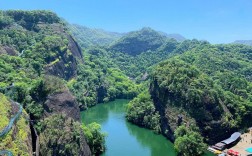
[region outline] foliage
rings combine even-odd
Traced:
[[[71,156],[78,155],[79,150],[81,145],[81,128],[79,123],[78,122],[74,122],[73,119],[67,117],[62,115],[52,115],[44,120],[42,123],[42,130],[40,134],[40,151],[41,155],[67,155]]]
[[[186,41],[180,43],[173,39],[167,39],[161,46],[154,50],[148,50],[139,54],[135,56],[129,55],[129,54],[118,51],[115,52],[108,49],[108,54],[113,61],[119,68],[121,70],[128,76],[138,82],[141,82],[147,79],[149,74],[152,70],[153,66],[154,66],[158,63],[166,59],[185,52],[191,49],[193,49],[205,43],[195,40],[189,41],[191,40],[184,40]],[[130,41],[134,43],[134,40]]]
[[[126,35],[113,44],[112,44],[110,48],[112,51],[119,52],[128,53],[126,54],[132,55],[134,56],[139,54],[148,50],[155,50],[159,47],[165,42],[166,38],[166,37],[155,31],[150,28],[144,28],[139,31],[131,32]]]
[[[36,29],[36,24],[40,23],[38,22],[47,23],[57,23],[61,20],[60,19],[55,13],[48,11],[24,11],[20,10],[18,11],[14,10],[10,10],[3,13],[6,14],[7,18],[8,16],[10,17],[18,24],[19,24],[25,28],[29,30]]]
[[[87,140],[87,142],[90,148],[93,155],[99,155],[105,151],[105,136],[107,136],[103,133],[101,133],[101,126],[98,124],[94,122],[95,123],[88,124],[86,127],[83,123],[82,128],[83,130]]]
[[[199,132],[196,131],[185,127],[185,125],[181,125],[183,126],[178,127],[175,132],[176,139],[174,145],[175,148],[181,155],[186,156],[199,156],[203,154],[206,148],[206,146],[203,141],[203,137],[201,136]]]
[[[69,24],[70,31],[77,40],[81,47],[85,48],[89,48],[95,46],[104,46],[108,45],[121,37],[124,34],[105,31],[101,29],[94,29],[83,26],[77,25],[75,24],[71,25]]]
[[[21,103],[29,115],[25,119],[21,118],[15,131],[15,135],[10,132],[2,143],[0,149],[8,147],[15,149],[14,155],[27,155],[26,150],[25,143],[31,142],[31,140],[27,140],[31,134],[27,134],[29,127],[26,119],[33,119],[33,125],[41,134],[42,144],[41,148],[44,153],[51,153],[55,147],[58,156],[63,153],[66,155],[78,155],[80,147],[79,137],[81,133],[80,126],[72,121],[57,116],[47,119],[43,122],[44,117],[44,104],[48,96],[54,93],[67,89],[66,83],[63,79],[67,80],[75,75],[76,59],[73,55],[75,47],[70,39],[71,36],[66,32],[66,28],[58,16],[50,11],[1,11],[0,16],[0,92],[4,94],[14,101]],[[3,120],[0,125],[0,128],[9,121],[5,118],[10,116],[10,109],[6,106],[2,107],[1,116]],[[47,144],[51,146],[47,152]],[[47,139],[47,134],[51,136]],[[58,128],[54,129],[55,124]],[[50,137],[52,142],[49,141]],[[24,144],[24,138],[26,139]],[[23,144],[22,146],[18,144]]]
[[[211,45],[208,43],[200,43],[198,46],[182,54],[169,59],[157,65],[152,75],[150,89],[152,98],[159,101],[159,105],[162,104],[164,108],[171,106],[185,110],[191,118],[195,119],[204,136],[207,141],[213,141],[213,139],[217,138],[221,139],[236,130],[245,128],[252,124],[252,123],[246,119],[251,118],[252,111],[251,90],[251,74],[248,70],[252,68],[251,58],[251,48],[243,45]],[[213,122],[218,122],[218,129],[215,129]],[[230,133],[222,133],[227,130]]]
[[[125,98],[130,99],[135,97],[138,93],[139,87],[121,72],[113,63],[109,58],[105,50],[100,49],[96,47],[95,49],[91,49],[84,53],[85,56],[84,60],[86,64],[79,64],[77,72],[78,75],[76,80],[69,81],[68,86],[77,98],[78,101],[83,108],[94,105],[98,103],[111,101],[117,98]]]
[[[128,121],[133,122],[133,123],[153,130],[158,133],[161,129],[160,128],[160,116],[158,112],[156,110],[152,100],[148,91],[144,91],[131,101],[130,102],[127,107],[127,112],[126,117]]]
[[[31,154],[31,147],[30,147],[28,142],[30,141],[28,137],[29,133],[30,133],[29,129],[29,125],[26,121],[26,117],[27,115],[24,111],[20,118],[14,125],[12,129],[8,134],[0,138],[0,150],[7,150],[11,151],[14,155],[22,155],[27,156]],[[7,98],[7,97],[0,93],[0,117],[1,115],[0,122],[0,131],[2,131],[9,123],[10,117],[12,117],[13,113],[12,104]]]

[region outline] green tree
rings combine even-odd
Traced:
[[[175,148],[181,155],[186,156],[198,156],[203,154],[206,148],[206,146],[204,142],[203,143],[203,138],[200,134],[200,133],[194,130],[191,130],[185,127],[185,125],[182,125],[176,129],[175,134],[176,139],[174,145]]]
[[[98,155],[104,152],[105,150],[105,134],[101,132],[101,126],[98,124],[94,122],[95,123],[88,124],[86,127],[83,123],[82,128],[83,130],[87,140],[87,142],[90,148],[93,155]]]

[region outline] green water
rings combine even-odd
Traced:
[[[85,111],[81,113],[82,121],[86,124],[93,122],[99,123],[102,127],[102,131],[107,133],[108,135],[106,138],[106,152],[102,155],[107,156],[176,156],[175,150],[173,148],[173,144],[161,135],[154,134],[152,131],[142,128],[141,128],[126,121],[125,116],[125,106],[130,101],[126,100],[118,100],[104,104],[100,104]],[[206,155],[210,156],[209,154]]]

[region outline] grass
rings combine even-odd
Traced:
[[[28,156],[32,153],[29,154],[30,151],[31,153],[31,140],[29,140],[30,131],[29,130],[29,125],[25,117],[27,114],[24,110],[23,113],[19,119],[12,128],[10,132],[6,135],[0,138],[0,150],[7,150],[11,151],[15,156],[17,155]],[[0,117],[1,115],[0,122],[0,131],[9,123],[9,119],[8,116],[10,116],[11,112],[11,104],[8,100],[7,97],[0,93]],[[16,134],[14,135],[13,133],[15,129]]]

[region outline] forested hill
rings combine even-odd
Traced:
[[[78,104],[66,85],[66,81],[77,77],[77,67],[83,63],[83,57],[81,49],[69,33],[67,28],[59,17],[55,13],[48,11],[13,11],[0,11],[0,86],[1,98],[7,96],[10,100],[18,102],[23,106],[25,112],[29,114],[24,119],[23,116],[17,124],[18,134],[14,131],[10,131],[8,135],[1,137],[1,150],[10,150],[16,155],[24,155],[30,149],[38,151],[40,155],[91,155],[90,150],[87,144],[80,125],[80,110]],[[5,118],[4,123],[1,122],[1,128],[7,125],[11,115],[7,114],[15,114],[15,109],[6,106],[1,108],[1,112],[9,112],[1,118]],[[21,130],[28,127],[32,128],[25,133]],[[36,139],[39,135],[39,146],[36,146]],[[31,135],[30,131],[33,133],[37,132],[38,136]],[[3,101],[1,99],[0,104],[4,105]],[[21,145],[24,141],[28,143]],[[28,126],[29,121],[33,121]],[[24,137],[30,138],[25,140]],[[13,139],[13,143],[9,142]]]
[[[168,34],[163,32],[159,32],[164,35],[170,39],[174,39],[180,42],[184,41],[187,39],[185,37],[180,34]]]
[[[110,46],[114,41],[118,44],[120,44],[121,40],[123,43],[124,39],[122,38],[129,38],[133,37],[132,34],[133,34],[137,35],[134,37],[139,38],[136,33],[139,32],[138,34],[141,35],[141,31],[146,30],[147,32],[150,31],[155,32],[152,34],[153,33],[145,34],[148,36],[145,36],[146,38],[147,39],[154,34],[157,33],[162,36],[164,36],[168,39],[174,39],[179,42],[186,40],[186,38],[179,34],[168,34],[164,32],[158,31],[156,31],[150,28],[142,28],[142,30],[130,32],[122,33],[106,31],[102,29],[90,28],[88,27],[75,24],[68,24],[69,29],[80,45],[80,46],[84,48],[88,48],[96,46]],[[143,41],[145,38],[143,37],[142,38]]]
[[[125,34],[124,36],[110,44],[106,45],[100,48],[103,49],[103,53],[106,53],[108,60],[112,61],[117,68],[118,68],[125,74],[129,77],[137,80],[138,81],[145,80],[148,76],[148,68],[157,63],[161,61],[166,59],[171,56],[178,53],[182,53],[187,50],[194,47],[195,43],[199,41],[194,40],[190,41],[188,40],[183,42],[179,42],[174,39],[169,37],[179,38],[177,40],[185,39],[179,35],[171,36],[162,32],[158,32],[150,28],[143,28],[143,29]],[[82,48],[86,49],[85,43],[88,36],[84,36],[73,33],[74,37],[78,40]],[[92,48],[92,44],[87,47]],[[71,26],[70,28],[75,31]],[[75,29],[80,31],[80,29]],[[89,52],[89,50],[86,51]]]
[[[119,33],[106,31],[101,29],[94,29],[79,25],[75,24],[70,25],[69,23],[68,27],[70,28],[71,32],[75,37],[80,45],[81,46],[84,48],[86,48],[94,46],[103,46],[108,45],[122,37],[125,34]]]
[[[18,155],[22,155],[22,150],[14,148],[26,148],[26,153],[30,153],[35,148],[30,146],[35,143],[36,137],[30,134],[36,131],[39,137],[39,155],[92,155],[96,155],[104,151],[104,137],[96,127],[80,125],[80,109],[84,110],[99,103],[107,102],[119,98],[133,99],[127,107],[127,119],[135,124],[152,129],[163,134],[175,142],[175,147],[178,151],[200,145],[194,155],[201,154],[205,148],[204,142],[211,143],[229,137],[232,132],[244,130],[252,125],[252,107],[252,47],[240,44],[212,45],[206,41],[186,40],[180,35],[170,35],[147,28],[124,34],[112,33],[101,30],[92,29],[76,25],[70,25],[60,19],[55,13],[48,11],[22,11],[0,11],[0,105],[4,107],[0,109],[6,116],[0,125],[1,129],[7,124],[11,115],[16,110],[12,107],[11,100],[19,102],[27,113],[27,117],[22,116],[21,123],[32,121],[30,131],[22,134],[32,138],[27,140],[21,138],[19,142],[10,143],[12,132],[2,139],[1,150],[6,148]],[[19,121],[16,126],[20,132],[30,125],[24,124],[23,128]],[[91,149],[88,147],[83,131],[91,135],[86,136]],[[19,143],[28,142],[23,146]],[[13,135],[13,140],[19,135]],[[93,132],[98,139],[93,137]]]
[[[144,28],[138,31],[131,32],[126,35],[111,45],[110,48],[113,51],[126,53],[134,56],[146,51],[151,50],[155,50],[161,46],[166,40],[167,39],[166,36],[162,35],[158,32],[150,28]]]
[[[141,94],[131,102],[128,108],[127,118],[131,121],[140,125],[148,127],[157,130],[161,129],[162,133],[172,140],[175,140],[175,147],[180,147],[178,151],[183,152],[186,148],[194,146],[193,141],[188,138],[199,139],[198,150],[202,149],[199,134],[204,137],[204,141],[211,144],[222,140],[228,137],[235,131],[242,131],[251,126],[252,110],[252,63],[251,58],[252,54],[252,50],[251,46],[233,44],[225,45],[212,45],[206,42],[199,42],[196,47],[160,63],[154,68],[151,77],[149,89]],[[183,132],[186,128],[189,133],[191,131],[198,132],[198,134],[190,133],[186,135],[181,135],[181,129]],[[158,116],[157,111],[160,116],[160,124],[157,123]],[[138,113],[140,109],[142,113]]]

